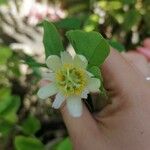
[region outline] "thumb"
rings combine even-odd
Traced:
[[[68,131],[72,142],[75,150],[83,149],[90,149],[88,143],[91,143],[91,139],[92,141],[100,138],[98,138],[99,134],[99,130],[96,122],[84,104],[83,106],[83,111],[81,117],[75,118],[70,115],[66,107],[67,106],[63,106],[60,111],[61,111],[62,115]]]

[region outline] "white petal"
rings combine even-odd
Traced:
[[[69,53],[70,52],[65,51],[63,52],[61,52],[61,60],[63,64],[69,64],[73,62],[73,58],[72,57]]]
[[[61,93],[57,93],[54,101],[52,105],[52,107],[56,109],[60,108],[61,104],[64,102],[65,98]]]
[[[55,71],[61,67],[62,66],[61,61],[59,57],[55,55],[52,55],[48,57],[46,61],[47,66],[54,71]]]
[[[87,71],[86,72],[89,77],[93,77],[95,76],[91,73]]]
[[[82,106],[83,108],[81,98],[77,96],[71,96],[73,97],[68,97],[67,102],[67,107],[69,112],[71,116],[76,117],[80,117],[82,114],[82,108],[83,110]]]
[[[88,87],[87,87],[89,91],[94,93],[99,91],[99,90],[101,83],[99,79],[95,78],[90,78],[89,80]]]
[[[43,73],[42,77],[43,75],[43,79],[49,80],[50,81],[54,81],[55,79],[55,73],[51,73],[53,72],[49,73]]]
[[[80,97],[86,99],[87,99],[89,92],[89,91],[90,90],[86,89],[81,93]]]
[[[75,55],[74,59],[74,63],[75,65],[84,69],[86,69],[88,64],[88,62],[86,58],[82,55]]]
[[[51,83],[46,86],[40,88],[37,94],[39,98],[44,99],[45,99],[57,93],[58,89],[56,87],[54,83]]]

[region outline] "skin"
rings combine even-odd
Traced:
[[[149,71],[148,63],[142,57],[142,61],[138,58],[142,63],[141,63],[145,68],[143,74],[143,67],[138,68],[139,65],[135,65],[134,61],[130,61],[133,60],[127,56],[123,56],[114,50],[111,50],[110,54],[106,60],[102,67],[102,73],[104,80],[104,85],[108,92],[112,104],[107,106],[99,113],[94,116],[90,113],[84,105],[83,112],[82,116],[78,118],[74,118],[70,116],[67,110],[65,104],[60,110],[72,141],[74,150],[142,150],[149,150],[150,144],[150,102],[150,81],[146,81],[144,77],[148,75]]]
[[[146,57],[149,62],[150,60],[150,38],[148,38],[143,41],[143,46],[142,47],[138,47],[137,50],[137,51]]]

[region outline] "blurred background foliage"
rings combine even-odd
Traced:
[[[67,137],[68,135],[60,114],[54,110],[50,109],[51,103],[50,99],[43,101],[38,100],[36,94],[41,76],[41,70],[44,70],[44,52],[42,42],[42,37],[43,31],[39,24],[44,18],[54,23],[60,31],[66,49],[70,49],[70,46],[64,35],[65,35],[66,31],[73,29],[81,29],[88,32],[93,30],[101,33],[106,38],[107,38],[110,45],[120,51],[123,51],[133,49],[145,38],[150,36],[150,0],[69,0],[7,0],[0,0],[0,149],[5,150],[71,150],[72,148],[70,141]]]

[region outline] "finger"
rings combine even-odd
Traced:
[[[137,50],[139,52],[142,54],[150,61],[150,48],[138,47]]]
[[[150,38],[148,38],[143,41],[143,45],[145,48],[149,48],[150,50]]]
[[[133,89],[133,86],[137,84],[137,80],[139,83],[139,78],[143,78],[143,75],[133,68],[122,55],[115,50],[111,49],[109,55],[102,66],[102,75],[104,79],[104,85],[107,90],[114,90],[119,92],[124,91],[122,92],[128,91],[129,93],[129,90]]]
[[[61,110],[62,115],[67,128],[72,141],[74,146],[74,149],[78,149],[78,147],[79,145],[81,150],[81,146],[84,149],[88,149],[90,148],[86,146],[89,145],[86,143],[92,142],[90,141],[95,140],[99,138],[99,132],[98,127],[95,121],[90,113],[87,109],[85,105],[83,107],[83,112],[81,116],[82,117],[74,118],[69,115],[69,113],[66,107],[66,105],[64,105],[64,106]]]
[[[137,68],[143,75],[143,77],[146,77],[150,75],[149,69],[149,65],[148,62],[144,56],[136,52],[135,52],[131,51],[133,52],[122,53],[123,57],[126,59],[127,59],[128,62],[132,65],[133,65],[133,67]]]

